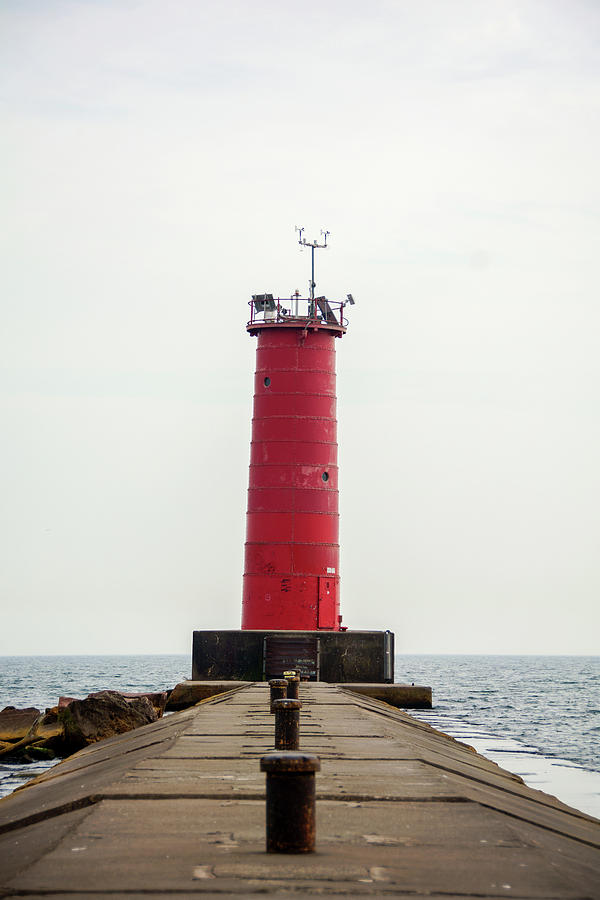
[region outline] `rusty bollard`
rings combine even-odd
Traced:
[[[275,750],[299,750],[299,733],[300,711],[302,704],[299,699],[289,699],[274,700],[273,705],[275,716]]]
[[[288,699],[292,699],[299,700],[299,686],[300,680],[299,676],[294,674],[295,675],[285,675],[288,686],[287,689],[287,695]]]
[[[274,713],[273,704],[275,700],[287,698],[287,681],[284,679],[273,679],[269,681],[270,691],[270,712]]]
[[[315,794],[315,773],[320,770],[320,761],[318,756],[289,751],[273,753],[261,758],[261,771],[266,772],[266,852],[295,853],[314,852],[316,835]]]

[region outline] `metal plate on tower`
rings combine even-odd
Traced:
[[[311,680],[319,680],[319,637],[291,637],[276,635],[267,635],[264,639],[264,663],[266,680],[273,678],[281,677],[283,672],[292,669],[296,670],[301,677],[307,677]]]

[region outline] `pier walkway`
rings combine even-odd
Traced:
[[[600,822],[530,787],[461,744],[385,704],[334,685],[301,684],[301,750],[320,755],[322,770],[317,775],[317,852],[306,855],[265,854],[265,776],[259,770],[259,758],[273,748],[273,718],[268,711],[268,685],[256,684],[223,694],[156,723],[85,749],[0,803],[0,896],[57,898],[154,895],[222,897],[272,894],[362,896],[374,895],[443,897],[600,898]]]

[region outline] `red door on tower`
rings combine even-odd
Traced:
[[[335,577],[319,577],[319,584],[318,613],[318,629],[331,629],[335,628],[336,602],[336,581]]]

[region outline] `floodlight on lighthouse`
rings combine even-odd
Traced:
[[[355,305],[355,301],[352,294],[347,294],[347,300],[346,302],[350,305]]]
[[[257,295],[252,295],[252,299],[256,312],[264,312],[268,310],[273,311],[277,307],[272,294],[259,294]]]

